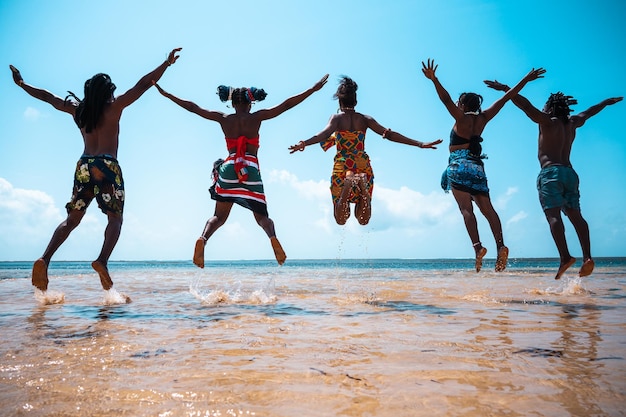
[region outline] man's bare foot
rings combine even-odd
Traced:
[[[107,266],[101,262],[96,260],[92,262],[91,266],[99,275],[102,286],[104,290],[108,290],[112,288],[113,284],[112,280],[109,274]]]
[[[287,257],[280,243],[276,237],[275,236],[270,238],[272,247],[274,251],[276,259],[279,265],[283,265]]]
[[[487,252],[487,248],[481,247],[476,253],[476,257],[475,264],[476,272],[480,271],[482,267],[482,261]]]
[[[574,257],[570,257],[570,259],[569,260],[565,262],[561,262],[559,269],[555,277],[555,281],[556,280],[560,279],[563,273],[571,266],[577,261]]]
[[[204,250],[206,243],[206,239],[203,237],[199,237],[201,238],[198,238],[195,244],[193,259],[193,263],[197,266],[201,268],[204,268]]]
[[[42,291],[46,291],[48,286],[49,281],[47,272],[48,266],[44,259],[40,258],[34,263],[32,271],[32,285],[38,289]]]
[[[595,266],[595,262],[591,258],[587,258],[589,259],[584,260],[583,264],[580,269],[579,273],[579,277],[582,277],[589,276],[592,272]]]
[[[496,272],[500,272],[504,271],[507,265],[507,263],[509,251],[508,247],[504,246],[502,246],[498,251],[498,253],[496,261],[495,270]]]

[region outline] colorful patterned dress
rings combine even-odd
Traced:
[[[257,156],[245,153],[245,146],[249,143],[258,146],[258,138],[250,138],[242,137],[235,139],[227,139],[228,147],[231,148],[231,141],[239,142],[236,153],[230,154],[225,161],[219,160],[214,164],[213,175],[214,182],[209,190],[213,199],[218,201],[235,203],[256,213],[268,216],[266,200]]]
[[[340,196],[343,188],[347,171],[351,171],[356,174],[365,173],[367,178],[367,189],[371,197],[373,192],[374,180],[374,176],[369,157],[365,151],[364,145],[365,135],[365,131],[338,131],[325,141],[320,143],[321,147],[325,152],[336,144],[336,152],[330,186],[333,202],[336,203]],[[357,203],[359,200],[358,194],[351,193],[349,199],[349,203]]]

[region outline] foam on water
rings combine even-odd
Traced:
[[[42,291],[38,289],[35,289],[34,294],[35,298],[39,303],[43,305],[60,304],[65,301],[65,294],[59,291],[52,290]]]
[[[204,304],[208,305],[249,303],[252,304],[269,304],[274,303],[277,299],[275,292],[275,287],[274,278],[272,277],[263,289],[247,290],[246,285],[240,281],[236,281],[230,288],[224,287],[224,288],[202,289],[202,278],[193,279],[190,284],[189,291],[193,296]]]
[[[591,293],[583,284],[583,279],[579,277],[566,277],[559,281],[559,285],[555,287],[550,286],[544,289],[540,289],[536,288],[529,291],[531,293],[537,295],[560,295],[564,296],[573,295],[586,295]]]
[[[105,292],[103,303],[105,305],[126,304],[131,302],[130,297],[125,294],[119,292],[113,288],[106,291]]]

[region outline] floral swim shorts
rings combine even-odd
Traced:
[[[124,200],[125,196],[124,191],[124,183],[121,169],[116,159],[109,155],[99,155],[95,156],[83,155],[77,163],[74,179],[73,191],[71,201],[66,204],[67,211],[74,210],[86,210],[93,199],[95,197],[99,207],[105,214],[110,213],[119,214],[123,213]]]

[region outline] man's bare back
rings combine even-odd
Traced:
[[[570,155],[572,146],[576,133],[575,118],[570,118],[565,122],[558,118],[554,117],[539,124],[538,158],[542,168],[552,165],[558,165],[571,166],[570,159]]]
[[[81,129],[81,133],[84,141],[84,155],[109,155],[117,159],[118,146],[119,144],[119,124],[122,112],[122,109],[112,100],[104,109],[99,121],[98,126],[88,133],[86,133],[85,128]]]

